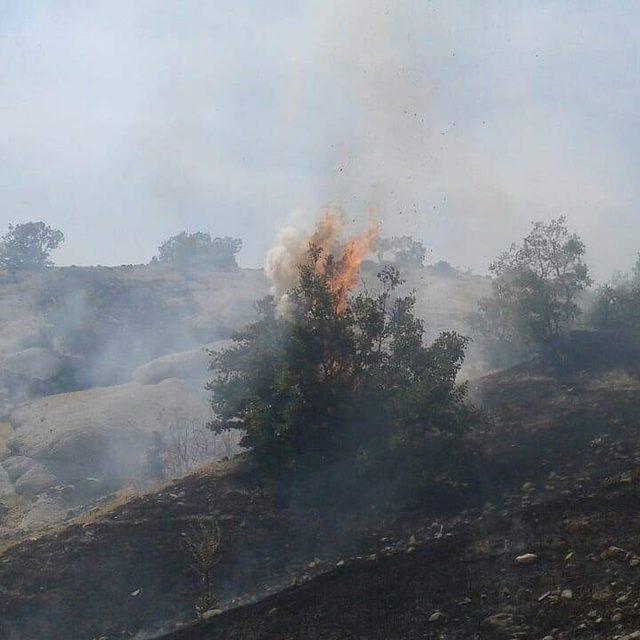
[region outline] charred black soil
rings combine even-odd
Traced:
[[[0,556],[0,637],[74,639],[151,637],[188,625],[170,638],[373,638],[566,637],[611,637],[639,629],[640,543],[636,540],[638,523],[640,382],[622,371],[560,375],[523,368],[484,379],[475,390],[491,420],[470,436],[478,454],[478,484],[468,489],[467,508],[453,515],[424,509],[383,511],[376,506],[348,514],[344,509],[316,509],[286,497],[241,460],[227,462],[54,532],[12,546]],[[200,588],[186,541],[196,521],[215,520],[221,529],[221,546],[214,579],[217,602],[211,607],[225,612],[192,627]],[[516,565],[514,557],[527,553],[538,555],[532,565]]]
[[[638,477],[620,477],[590,494],[515,511],[486,514],[444,538],[388,551],[370,558],[354,560],[304,584],[251,605],[223,613],[212,620],[166,636],[166,640],[218,640],[235,638],[286,639],[320,638],[324,639],[515,638],[591,638],[618,637],[640,628],[640,568],[633,550],[638,550]],[[517,565],[514,558],[527,553],[538,556],[530,565]]]

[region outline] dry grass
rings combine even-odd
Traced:
[[[640,385],[638,378],[631,375],[625,370],[618,369],[608,371],[592,379],[586,386],[588,390],[601,390],[612,389],[619,390],[623,389],[628,390],[638,389]]]
[[[216,604],[216,598],[214,590],[214,568],[218,562],[221,539],[221,533],[217,521],[213,519],[201,519],[191,525],[189,531],[185,533],[185,543],[192,557],[192,569],[198,579],[199,585],[199,594],[195,604],[196,612],[201,615]]]
[[[471,547],[473,553],[480,556],[488,556],[492,554],[492,547],[489,539],[482,539],[474,541]]]

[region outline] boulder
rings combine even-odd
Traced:
[[[56,496],[46,495],[41,495],[33,499],[22,516],[19,523],[20,528],[27,530],[31,530],[48,525],[54,522],[63,520],[67,511]]]
[[[32,347],[21,351],[7,355],[0,359],[0,368],[30,380],[50,380],[60,373],[64,367],[65,361],[63,357],[47,349],[40,347]]]
[[[8,443],[10,438],[13,433],[13,429],[10,423],[5,421],[0,420],[0,460],[1,460],[11,455],[10,448],[9,450]]]
[[[11,456],[2,461],[2,466],[11,481],[15,483],[19,478],[37,464],[37,462],[31,458],[20,455],[14,455],[16,456]]]
[[[58,479],[50,471],[40,464],[36,464],[18,478],[15,484],[15,492],[21,495],[30,496],[38,495],[44,492],[58,483]]]
[[[45,324],[40,318],[26,316],[22,316],[17,319],[8,322],[0,328],[0,353],[5,354],[14,353],[40,344],[41,337]],[[3,295],[3,304],[11,306],[11,300]]]
[[[15,491],[11,480],[6,470],[0,465],[0,498],[4,497],[8,495],[12,495]]]
[[[220,350],[232,344],[232,340],[221,340],[198,348],[167,355],[153,360],[137,368],[132,375],[133,380],[141,384],[156,384],[166,379],[173,378],[178,378],[193,384],[193,385],[201,388],[210,376],[209,367],[210,357],[206,350]]]
[[[211,417],[206,395],[189,391],[180,380],[170,379],[156,385],[143,385],[136,383],[55,395],[36,400],[14,411],[11,417],[15,430],[9,444],[13,451],[43,462],[59,479],[73,484],[85,482],[88,477],[94,478],[95,489],[131,482],[138,476],[144,455],[152,440],[154,432],[165,432],[171,425],[191,421],[203,424]]]

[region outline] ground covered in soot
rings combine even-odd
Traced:
[[[465,509],[445,515],[422,509],[392,512],[371,508],[349,513],[342,509],[318,509],[293,501],[259,477],[242,458],[226,462],[142,496],[118,500],[70,524],[8,548],[0,557],[0,638],[107,639],[166,636],[174,639],[243,638],[622,638],[640,631],[640,552],[638,499],[640,466],[640,384],[632,374],[619,370],[565,374],[524,367],[485,378],[475,385],[474,395],[491,419],[472,435],[486,472]],[[213,578],[216,600],[200,622],[195,620],[200,586],[186,542],[196,522],[217,521],[222,536]]]

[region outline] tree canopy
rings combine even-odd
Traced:
[[[423,266],[426,254],[426,250],[423,244],[412,237],[408,236],[398,236],[390,238],[379,238],[376,244],[376,251],[378,259],[381,263],[385,261],[385,256],[390,253],[393,257],[393,261],[401,268],[413,268]]]
[[[245,432],[243,443],[260,465],[275,471],[324,468],[339,460],[349,460],[360,472],[385,473],[398,477],[410,472],[413,478],[434,479],[436,464],[434,454],[434,436],[448,442],[460,435],[470,423],[471,412],[465,404],[465,387],[455,383],[468,340],[454,332],[444,332],[429,346],[424,345],[424,324],[413,314],[414,296],[399,297],[394,294],[402,279],[394,266],[385,266],[379,274],[380,290],[375,294],[363,292],[346,297],[343,289],[335,286],[339,261],[312,246],[299,268],[299,284],[288,293],[287,314],[281,315],[273,298],[265,298],[259,305],[259,319],[235,336],[235,346],[211,356],[215,376],[209,385],[215,417],[212,426],[217,432],[239,428]]]
[[[212,239],[209,233],[201,232],[192,233],[182,232],[165,241],[158,249],[157,261],[185,266],[199,263],[226,269],[237,267],[236,256],[242,246],[242,240],[229,237],[217,237]]]
[[[65,240],[62,232],[49,226],[42,221],[13,225],[9,225],[8,231],[0,241],[0,267],[11,271],[18,270],[37,270],[49,267],[52,263],[49,258],[50,252],[58,247]]]

